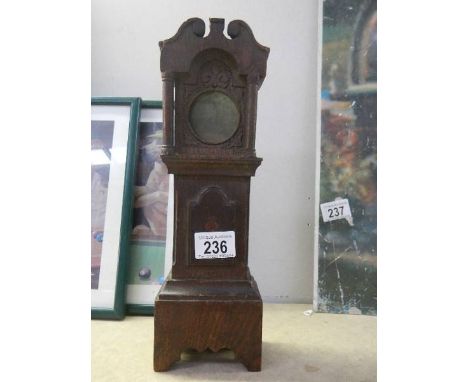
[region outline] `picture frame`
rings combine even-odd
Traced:
[[[160,157],[160,150],[162,142],[162,101],[148,101],[142,100],[139,124],[139,134],[136,177],[134,187],[134,202],[132,232],[130,238],[129,262],[127,276],[127,313],[133,315],[154,315],[154,299],[171,268],[172,248],[172,229],[173,181],[172,176],[167,173],[167,169]]]
[[[91,289],[91,319],[123,319],[125,314],[126,275],[130,233],[133,209],[133,187],[135,174],[136,156],[135,148],[138,138],[138,125],[141,103],[141,98],[99,97],[91,98]]]

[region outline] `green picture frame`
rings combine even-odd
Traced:
[[[166,245],[167,241],[166,233],[159,235],[159,232],[150,232],[150,236],[145,238],[145,234],[134,234],[131,236],[130,253],[127,274],[127,314],[132,315],[139,315],[150,316],[154,315],[154,295],[158,291],[165,276],[166,266]],[[142,100],[141,105],[139,131],[141,141],[147,141],[146,136],[154,136],[155,129],[162,134],[162,102],[153,100]],[[142,158],[137,154],[138,161],[137,170],[137,176],[134,195],[135,199],[138,199],[138,193],[136,188],[141,187],[145,184],[148,174],[143,171],[140,174],[140,164],[145,168]],[[138,271],[143,265],[150,275],[146,280],[138,280]],[[135,202],[134,219],[133,223],[136,228],[138,224],[139,217],[142,213],[141,209],[137,208],[138,202]],[[140,141],[137,145],[142,149],[142,144]],[[150,159],[149,164],[154,164],[154,157],[152,163]]]
[[[119,237],[109,238],[113,240],[114,247],[108,246],[107,248],[115,249],[107,252],[113,258],[111,262],[116,267],[108,272],[113,278],[111,284],[115,286],[112,294],[112,287],[99,295],[100,279],[103,274],[100,262],[98,267],[99,271],[97,288],[93,288],[93,271],[91,273],[92,283],[92,294],[91,319],[124,319],[126,312],[126,283],[127,265],[133,209],[133,187],[136,169],[136,146],[138,139],[138,123],[140,114],[141,98],[111,97],[93,97],[91,101],[92,109],[91,115],[92,119],[92,135],[93,133],[93,117],[94,110],[118,110],[122,115],[129,110],[128,119],[128,131],[126,137],[126,150],[120,152],[119,162],[110,160],[108,173],[112,174],[112,166],[118,166],[122,171],[116,173],[123,178],[123,186],[121,178],[114,184],[119,184],[120,189],[113,192],[116,196],[115,200],[121,200],[121,206],[117,207],[117,203],[108,206],[114,199],[107,196],[112,192],[110,180],[104,188],[106,197],[104,214],[106,221],[109,208],[115,211],[120,209],[120,220],[114,223],[121,228],[114,231],[119,233]],[[103,295],[110,297],[105,304],[95,302]],[[127,123],[125,118],[121,117],[119,126],[123,129]],[[99,238],[103,243],[107,238],[104,230]],[[125,130],[119,134],[121,140],[125,143]],[[117,149],[108,158],[116,158],[118,153]],[[116,140],[113,126],[111,144]],[[91,241],[93,241],[93,227],[91,227]],[[126,105],[129,109],[117,108]],[[112,151],[103,147],[103,151]],[[93,150],[93,134],[92,136],[92,152]],[[100,120],[101,124],[108,121]],[[93,262],[91,266],[93,270]],[[99,109],[101,107],[108,107]]]

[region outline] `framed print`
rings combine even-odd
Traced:
[[[91,314],[92,318],[121,319],[125,314],[126,273],[129,241],[132,218],[132,198],[135,169],[135,150],[138,134],[137,128],[141,100],[137,98],[92,98],[91,115]]]
[[[170,269],[172,245],[171,235],[172,219],[167,213],[173,209],[168,208],[168,203],[172,203],[171,178],[168,174],[165,164],[161,161],[160,152],[162,141],[162,103],[158,101],[142,101],[139,124],[139,137],[137,146],[138,150],[134,194],[133,224],[130,239],[129,263],[127,277],[127,311],[131,314],[153,315],[154,299]]]

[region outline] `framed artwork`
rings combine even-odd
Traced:
[[[125,314],[126,271],[132,218],[133,190],[136,160],[136,146],[138,135],[138,124],[141,100],[137,98],[92,98],[91,107],[91,314],[92,318],[122,319]]]
[[[162,141],[162,101],[142,101],[139,124],[139,135],[137,147],[138,151],[137,158],[136,174],[133,191],[134,196],[133,219],[130,239],[129,262],[127,277],[127,313],[132,314],[153,315],[154,299],[170,269],[172,250],[171,230],[172,217],[167,215],[169,210],[172,214],[172,209],[168,208],[168,203],[172,203],[171,178],[168,174],[165,164],[161,161],[160,152]]]

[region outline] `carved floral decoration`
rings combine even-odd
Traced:
[[[230,71],[225,64],[218,61],[210,61],[202,67],[201,72],[200,78],[200,82],[206,87],[221,88],[226,88],[230,85],[232,76]]]

